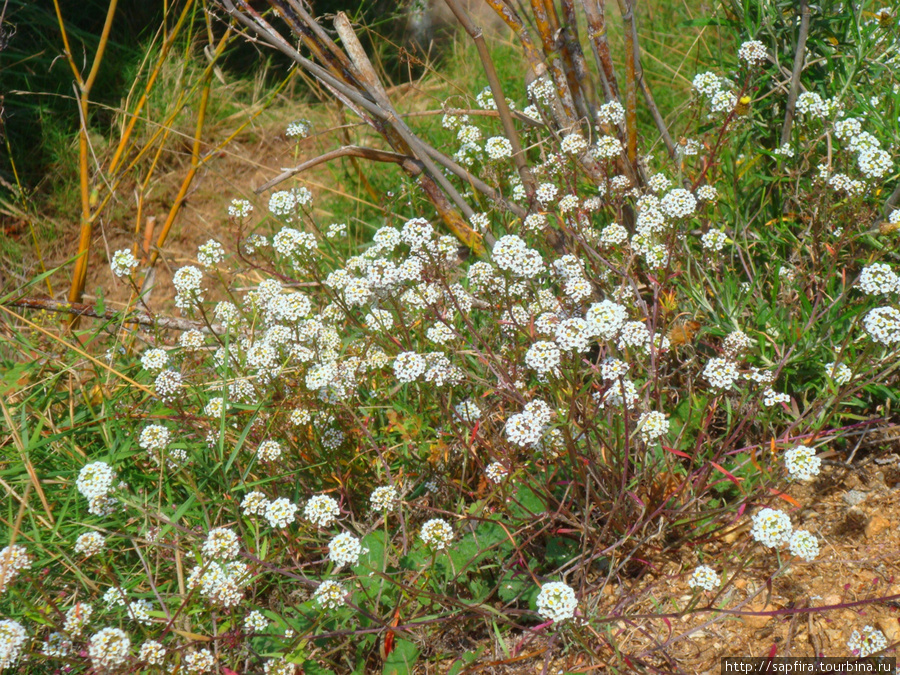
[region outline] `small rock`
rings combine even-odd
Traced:
[[[867,538],[875,537],[890,526],[890,521],[877,514],[871,517],[865,528],[865,534]]]
[[[746,588],[747,584],[747,580],[744,578],[738,578],[733,581],[733,585],[738,589],[742,589]]]
[[[824,632],[833,646],[841,644],[843,641],[843,631],[839,629],[833,629],[829,628],[824,630]]]
[[[855,489],[851,489],[842,496],[843,500],[850,506],[855,506],[861,503],[866,499],[867,495],[865,492]]]
[[[876,622],[877,627],[882,631],[888,640],[889,643],[894,643],[900,640],[900,623],[897,618],[885,616],[877,619]]]
[[[841,597],[836,594],[830,594],[823,598],[820,606],[833,606],[837,605],[841,603]]]
[[[742,615],[741,620],[747,627],[754,629],[759,629],[765,627],[773,618],[773,616],[767,615]],[[768,611],[773,611],[777,608],[770,603],[764,607],[760,605],[749,605],[745,607],[743,611],[761,612]]]

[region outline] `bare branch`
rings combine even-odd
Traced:
[[[411,156],[353,145],[348,145],[311,159],[293,168],[285,170],[280,174],[254,190],[257,195],[277,185],[295,175],[323,163],[342,157],[358,157],[374,161],[396,163],[411,173],[421,173],[421,163]]]
[[[102,319],[124,323],[134,323],[164,329],[170,329],[183,331],[196,330],[206,333],[223,334],[228,330],[219,324],[207,324],[202,322],[172,317],[164,317],[152,316],[143,312],[128,313],[113,311],[100,312],[92,305],[77,303],[63,302],[39,298],[22,298],[2,304],[9,307],[19,307],[67,314],[79,317],[81,316]]]
[[[465,11],[459,4],[458,0],[446,0],[446,2],[465,30],[473,40],[475,44],[493,95],[504,131],[512,146],[513,158],[524,186],[529,197],[533,194],[536,187],[534,178],[528,166],[518,133],[513,122],[511,114],[492,60],[488,51],[481,28],[474,25]]]
[[[800,6],[801,20],[791,79],[791,85],[781,137],[781,144],[789,143],[796,102],[799,94],[800,78],[803,68],[806,51],[806,44],[809,30],[810,18],[809,0],[800,0]]]

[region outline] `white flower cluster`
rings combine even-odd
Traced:
[[[108,496],[117,477],[114,471],[106,462],[98,461],[85,465],[80,471],[76,483],[76,487],[81,494],[90,501],[88,511],[94,515],[104,516],[108,515],[114,510],[117,500]]]
[[[849,382],[852,378],[852,372],[849,366],[844,363],[840,363],[830,362],[825,365],[825,372],[827,376],[834,380],[837,385],[841,386]]]
[[[862,631],[854,630],[847,644],[853,654],[863,658],[881,651],[888,646],[888,641],[882,632],[868,625],[862,627]]]
[[[783,512],[772,508],[763,508],[752,517],[752,524],[751,535],[754,540],[770,548],[776,548],[788,542],[791,536],[792,528],[789,516]]]
[[[881,295],[894,293],[900,291],[900,278],[891,268],[888,264],[882,263],[874,263],[863,268],[858,281],[856,285],[868,295]]]
[[[211,529],[202,547],[202,554],[205,560],[230,560],[234,558],[239,554],[240,548],[240,541],[238,535],[231,529],[224,527]]]
[[[710,567],[705,565],[700,565],[694,571],[688,581],[689,588],[701,588],[709,591],[713,591],[721,585],[720,576]]]
[[[299,507],[286,498],[278,498],[265,504],[264,516],[272,527],[277,528],[285,528],[289,525],[294,522],[297,511]],[[254,500],[249,503],[258,509],[262,507],[262,503],[253,504],[259,500]],[[245,504],[250,495],[244,500]],[[244,510],[248,510],[249,505]]]
[[[175,305],[180,309],[187,309],[202,301],[203,297],[201,285],[203,278],[203,274],[201,270],[193,266],[186,266],[177,270],[173,277],[173,284],[177,292],[175,300]]]
[[[485,467],[485,475],[487,479],[496,484],[500,483],[508,475],[508,471],[504,465],[500,462],[494,462]]]
[[[239,561],[222,562],[214,561],[193,568],[187,580],[188,589],[199,589],[200,594],[212,605],[228,608],[237,606],[243,598],[243,588],[249,584],[252,577],[246,565]]]
[[[820,473],[821,459],[815,455],[814,450],[804,445],[800,445],[789,449],[785,452],[785,465],[792,480],[810,480]]]
[[[215,657],[209,649],[203,648],[185,655],[184,663],[188,673],[193,673],[200,674],[209,672],[215,667]]]
[[[657,411],[651,411],[642,414],[639,418],[638,423],[642,439],[647,443],[654,441],[664,436],[669,432],[670,422],[665,414]]]
[[[153,640],[146,640],[140,647],[138,655],[139,660],[145,662],[149,665],[161,665],[164,661],[166,650],[162,644]]]
[[[512,156],[512,143],[505,137],[492,137],[487,140],[485,146],[485,151],[490,159],[496,161],[508,158]]]
[[[743,61],[752,66],[759,65],[765,62],[767,58],[767,52],[764,44],[757,40],[751,40],[743,43],[738,51],[738,58]]]
[[[93,613],[93,607],[88,604],[78,602],[68,609],[65,615],[65,619],[63,629],[69,636],[78,637],[82,634],[84,627],[88,624]]]
[[[265,616],[257,610],[253,610],[245,617],[243,625],[248,632],[258,632],[266,629],[269,623]]]
[[[324,580],[317,588],[313,596],[313,599],[321,609],[335,609],[345,604],[346,590],[337,582],[329,580]]]
[[[314,495],[307,503],[304,508],[304,517],[314,525],[318,527],[327,527],[334,523],[337,518],[340,514],[340,510],[337,501],[326,495]]]
[[[537,597],[536,602],[538,613],[543,619],[557,623],[572,619],[575,615],[577,604],[574,589],[562,582],[551,582],[543,585]]]
[[[274,440],[266,440],[261,443],[257,451],[257,456],[260,462],[274,462],[281,457],[283,450],[281,444]]]
[[[522,277],[533,278],[544,270],[544,263],[539,253],[534,249],[528,248],[523,240],[516,235],[505,235],[496,242],[491,254],[493,260],[497,265],[501,269]]]
[[[378,511],[385,511],[392,510],[396,505],[399,499],[397,489],[393,486],[389,485],[375,488],[370,495],[370,504],[373,510]]]
[[[263,493],[256,491],[252,491],[245,496],[241,503],[241,508],[244,515],[256,515],[261,516],[265,515],[267,509],[270,503]]]
[[[822,119],[830,117],[839,110],[839,103],[834,99],[823,99],[818,93],[812,92],[803,92],[798,96],[795,109],[801,115],[811,119]]]
[[[521,446],[530,446],[539,442],[551,417],[551,408],[544,402],[538,398],[526,405],[523,412],[512,415],[506,422],[505,431],[507,438],[511,443]]]
[[[703,371],[703,375],[708,382],[714,387],[718,389],[730,389],[738,379],[740,375],[734,362],[726,358],[714,357],[708,361]]]
[[[432,547],[437,550],[444,550],[453,539],[453,531],[451,526],[444,519],[431,519],[424,523],[421,529],[420,536],[425,544]]]
[[[338,535],[331,540],[328,545],[329,559],[339,567],[346,565],[356,565],[363,551],[360,540],[351,534],[346,532]]]
[[[870,310],[863,319],[864,328],[871,338],[877,342],[888,346],[900,343],[900,311],[892,307],[881,307]]]
[[[184,382],[181,374],[176,370],[163,370],[156,378],[153,382],[153,388],[158,396],[164,401],[174,401],[181,391],[184,386]]]
[[[306,138],[310,135],[311,129],[311,121],[304,119],[299,119],[288,124],[285,133],[287,137],[302,139]]]
[[[599,124],[606,125],[618,125],[623,123],[625,119],[625,111],[623,106],[617,101],[612,101],[600,106],[597,112],[597,120]]]
[[[792,554],[802,558],[809,562],[815,559],[819,553],[819,544],[814,535],[804,530],[798,530],[793,532],[789,541],[789,549]]]
[[[233,199],[228,208],[228,215],[233,218],[246,218],[252,212],[253,208],[249,201],[241,199]]]
[[[122,277],[129,276],[139,265],[138,261],[130,250],[125,249],[117,250],[113,255],[110,264],[113,274],[118,277]]]
[[[15,621],[10,619],[4,619],[0,621],[0,671],[15,665],[19,658],[24,648],[27,634],[23,626]]]
[[[711,229],[701,236],[701,245],[705,250],[717,252],[723,249],[727,242],[727,236],[723,231],[715,229]]]
[[[525,355],[525,364],[540,374],[558,374],[561,360],[561,353],[555,342],[539,341],[533,344],[528,350]]]
[[[560,146],[563,153],[571,155],[580,155],[588,148],[588,142],[580,133],[574,132],[563,137]]]
[[[74,548],[75,552],[83,555],[86,557],[90,557],[102,551],[105,545],[105,538],[99,533],[91,531],[81,534],[76,540]],[[0,565],[2,565],[3,557],[0,553]]]
[[[32,563],[32,559],[24,547],[16,544],[5,546],[0,552],[0,593],[2,593],[8,586],[19,574],[23,570],[30,569]]]
[[[119,667],[128,659],[131,645],[128,635],[123,631],[117,628],[107,627],[92,636],[88,646],[88,654],[94,667],[101,672]]]

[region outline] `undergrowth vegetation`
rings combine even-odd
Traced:
[[[785,486],[820,474],[823,449],[838,449],[862,429],[887,424],[896,401],[900,277],[895,273],[897,232],[898,27],[891,10],[832,1],[828,7],[734,0],[692,27],[715,28],[726,50],[690,76],[684,100],[657,101],[642,77],[633,1],[620,0],[625,48],[613,58],[596,2],[533,3],[533,16],[492,0],[516,34],[499,74],[487,49],[467,51],[484,69],[443,102],[441,116],[399,114],[343,16],[326,28],[294,2],[272,0],[270,13],[227,0],[210,10],[257,41],[280,49],[370,128],[356,139],[336,137],[334,155],[310,159],[269,182],[267,195],[222,206],[223,236],[201,246],[191,264],[177,266],[173,315],[163,317],[142,302],[149,265],[137,248],[115,251],[110,269],[135,295],[125,311],[41,301],[33,283],[3,297],[3,525],[8,545],[0,553],[0,667],[23,672],[461,672],[482,662],[503,665],[538,650],[545,662],[578,657],[616,672],[680,672],[667,650],[679,637],[668,618],[701,612],[718,621],[730,616],[724,592],[746,569],[766,569],[770,579],[822,556],[822,538],[791,523],[797,506]],[[351,156],[378,207],[343,219],[324,217],[301,177],[315,165]],[[666,581],[693,589],[686,603],[640,581],[681,549],[698,549],[745,524],[727,553]],[[860,626],[846,653],[867,657],[888,645],[877,629]],[[82,314],[67,331],[28,318],[22,307]],[[290,142],[303,143],[312,129],[299,118],[284,130]],[[640,626],[639,639],[623,640],[624,626]]]

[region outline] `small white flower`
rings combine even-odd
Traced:
[[[689,588],[701,588],[709,591],[713,591],[720,586],[721,581],[718,574],[709,566],[701,565],[696,568],[688,581]]]
[[[117,628],[107,627],[92,636],[88,648],[88,654],[94,667],[101,671],[113,669],[123,664],[128,657],[131,645],[130,640],[125,632]]]
[[[335,609],[345,604],[345,598],[346,592],[340,584],[334,581],[326,580],[321,583],[314,593],[313,598],[320,608],[329,609]]]
[[[641,415],[638,421],[638,425],[643,440],[648,443],[658,439],[664,436],[668,433],[670,424],[667,416],[663,413],[656,411],[651,411]]]
[[[130,250],[124,249],[115,252],[110,263],[110,266],[115,276],[120,277],[129,276],[140,264]]]
[[[792,527],[789,516],[781,511],[769,508],[763,508],[752,517],[752,524],[751,535],[754,540],[770,548],[776,548],[788,542],[792,532]]]
[[[785,451],[785,465],[792,480],[810,480],[820,473],[821,459],[815,455],[814,450],[804,445],[800,445]]]
[[[537,597],[536,601],[538,612],[542,618],[548,621],[561,622],[571,619],[575,616],[577,605],[574,589],[562,582],[551,582],[543,585]]]
[[[887,640],[882,632],[866,624],[861,631],[854,630],[847,644],[848,648],[856,655],[862,658],[878,652],[886,648],[888,644]]]
[[[791,553],[808,561],[812,561],[818,556],[819,550],[819,545],[817,540],[814,535],[804,530],[797,530],[791,536],[789,543],[789,549]]]
[[[328,527],[333,523],[340,514],[340,510],[337,501],[326,495],[314,495],[307,503],[304,509],[304,517],[318,527]]]
[[[378,511],[383,511],[392,510],[396,505],[399,499],[396,488],[392,485],[376,487],[370,495],[370,503],[373,510]]]
[[[263,614],[257,610],[253,610],[245,617],[244,624],[245,629],[249,632],[257,632],[265,630],[268,626],[269,622]]]
[[[338,535],[331,540],[328,545],[329,554],[328,555],[329,559],[340,567],[347,565],[356,565],[362,552],[361,544],[359,539],[347,532]]]
[[[444,550],[453,538],[453,531],[450,525],[444,519],[431,519],[424,523],[421,529],[420,536],[423,541],[426,545],[431,546],[437,550]]]

